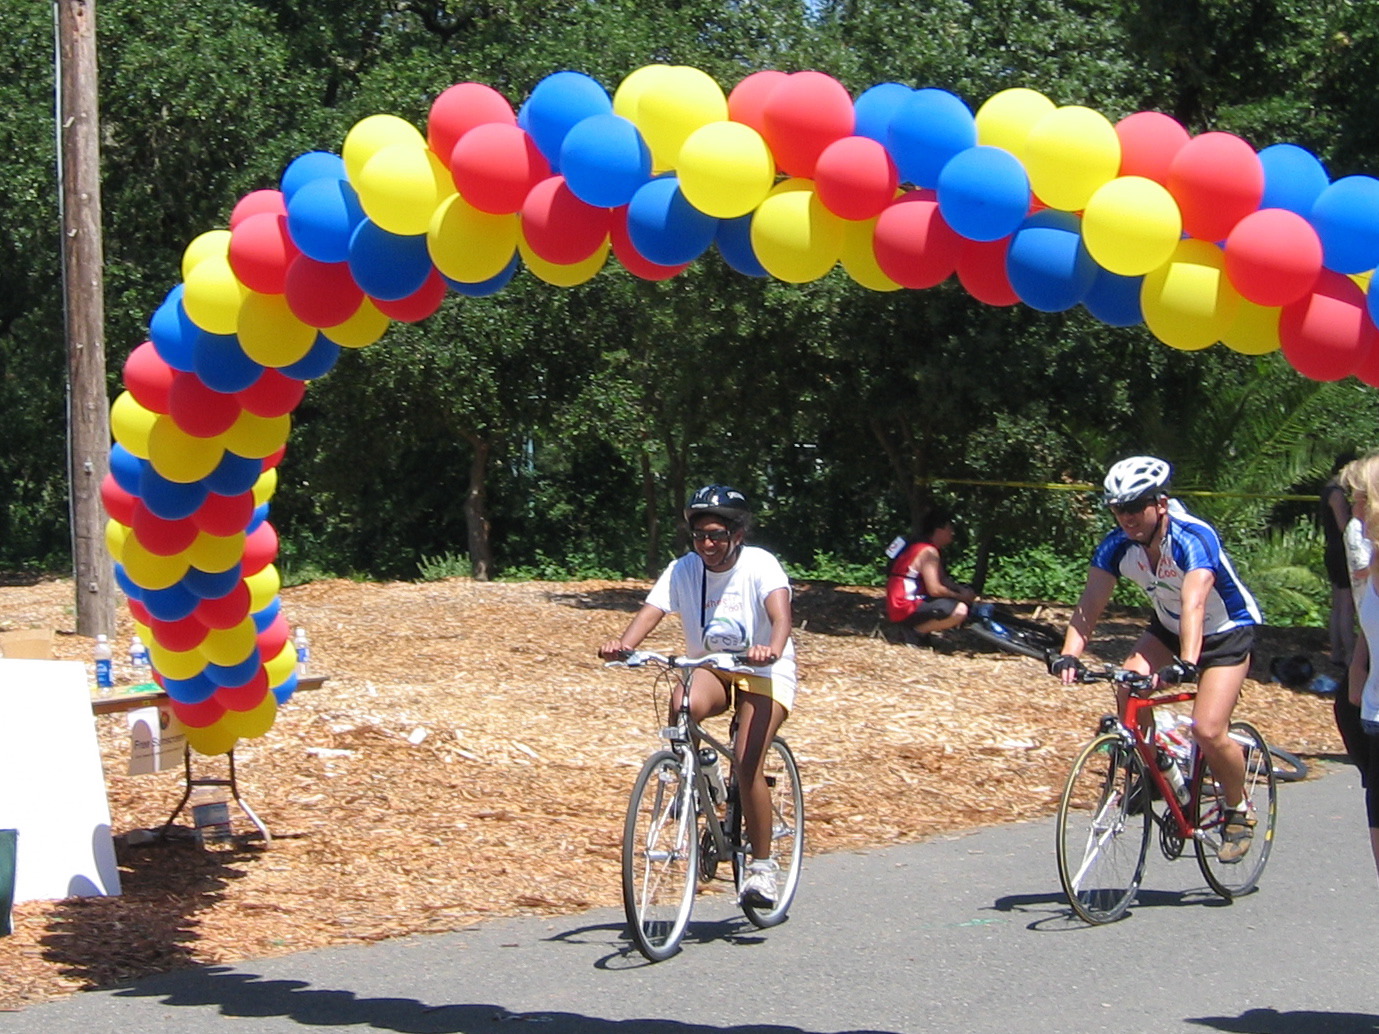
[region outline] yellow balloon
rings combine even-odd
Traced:
[[[1125,276],[1145,275],[1172,258],[1182,234],[1182,217],[1176,201],[1161,184],[1144,177],[1128,176],[1111,180],[1095,191],[1086,204],[1082,224],[1083,240],[1092,258],[1110,272]]]
[[[206,668],[207,660],[199,648],[187,651],[173,651],[165,647],[154,637],[148,644],[151,663],[158,672],[166,677],[180,680],[189,679],[201,673]]]
[[[437,206],[455,190],[449,170],[426,145],[393,144],[381,148],[365,162],[354,184],[364,213],[378,226],[393,234],[412,236],[426,233]]]
[[[167,588],[179,581],[186,575],[190,565],[184,554],[164,556],[152,552],[145,548],[135,535],[130,534],[125,539],[120,559],[126,574],[134,583],[144,589],[154,590]]]
[[[243,531],[230,536],[215,536],[201,531],[184,554],[193,567],[211,573],[226,572],[242,559],[244,554],[246,536]]]
[[[274,688],[283,684],[288,680],[296,668],[297,660],[295,649],[292,642],[287,642],[276,656],[266,661],[264,665],[267,675],[269,687]]]
[[[271,500],[275,494],[278,483],[278,474],[276,466],[263,471],[252,488],[252,497],[256,507]]]
[[[343,143],[341,154],[349,181],[356,187],[365,164],[379,151],[388,146],[401,145],[426,148],[426,142],[422,133],[404,119],[390,114],[374,114],[366,117],[354,125],[348,132]]]
[[[184,278],[183,307],[188,317],[200,328],[212,334],[229,335],[235,332],[240,309],[248,292],[235,276],[227,257],[209,256],[200,261]]]
[[[382,312],[366,297],[350,319],[321,331],[328,339],[340,346],[355,349],[362,348],[377,342],[387,330],[391,322],[388,316]]]
[[[1034,125],[1055,109],[1054,103],[1041,93],[1027,88],[1017,87],[998,92],[983,103],[974,116],[977,129],[978,143],[1002,148],[1018,156],[1022,153],[1025,140]]]
[[[241,349],[249,358],[264,366],[278,368],[289,365],[305,357],[315,342],[317,331],[293,315],[284,295],[268,295],[251,292],[246,297],[238,315],[236,331]]]
[[[271,727],[276,716],[277,707],[276,698],[269,691],[260,703],[248,711],[227,711],[221,720],[237,733],[240,738],[249,739],[264,735]]]
[[[427,229],[428,252],[437,269],[446,277],[464,283],[481,283],[494,277],[504,270],[516,252],[519,234],[519,218],[517,214],[489,214],[473,207],[458,194],[453,194],[437,208]]]
[[[1116,177],[1121,163],[1120,140],[1112,123],[1098,112],[1083,106],[1070,105],[1057,108],[1040,119],[1029,129],[1022,152],[1015,152],[1026,168],[1033,192],[1049,206],[1066,211],[1081,211],[1095,191]]]
[[[211,663],[227,667],[237,665],[247,660],[255,648],[257,631],[252,618],[246,618],[237,625],[229,629],[211,629],[200,646],[201,653]]]
[[[613,113],[635,123],[642,93],[659,81],[672,66],[660,62],[640,67],[625,77],[615,91],[612,102]]]
[[[1262,355],[1278,350],[1281,346],[1279,335],[1281,308],[1261,306],[1242,297],[1235,319],[1228,331],[1222,337],[1222,342],[1233,351],[1248,355]]]
[[[844,234],[841,263],[851,279],[858,284],[871,290],[886,292],[898,290],[902,287],[886,275],[878,265],[874,251],[874,233],[878,218],[843,222]]]
[[[275,452],[286,444],[291,429],[291,414],[269,417],[264,417],[245,410],[236,420],[229,430],[223,433],[219,439],[226,449],[246,458],[263,459]]]
[[[520,239],[518,245],[519,251],[523,261],[532,273],[542,280],[555,286],[572,287],[589,281],[602,270],[610,251],[610,244],[606,241],[588,258],[577,263],[565,265],[560,265],[548,262],[532,252],[524,239]]]
[[[118,443],[133,455],[141,459],[149,459],[149,438],[159,414],[146,409],[127,391],[121,393],[112,405],[110,418],[113,436]]]
[[[231,236],[231,231],[224,229],[205,231],[192,240],[184,250],[181,263],[181,273],[184,280],[188,277],[191,271],[206,258],[214,257],[223,259],[227,258]]]
[[[1205,348],[1222,339],[1235,321],[1241,299],[1226,277],[1222,250],[1213,244],[1195,239],[1185,239],[1179,243],[1171,260],[1146,275],[1141,286],[1141,305],[1146,324],[1152,333],[1164,343],[1181,350],[1196,350]]]
[[[649,77],[640,88],[635,115],[629,118],[640,131],[652,154],[653,168],[658,171],[676,168],[681,149],[690,135],[703,126],[728,119],[728,103],[721,86],[708,74],[697,68],[679,65],[668,67],[658,74]]]
[[[812,282],[827,274],[841,257],[844,240],[844,221],[829,211],[818,199],[814,190],[784,183],[758,206],[752,219],[750,237],[753,251],[767,272],[778,279],[792,283]]]
[[[679,152],[678,175],[680,188],[686,199],[701,212],[716,218],[735,218],[751,212],[768,196],[775,179],[776,167],[769,146],[757,131],[741,123],[719,120],[702,126],[689,135]]]
[[[170,416],[160,416],[155,422],[149,436],[148,459],[157,473],[169,481],[186,484],[199,481],[212,473],[224,458],[224,447],[218,438],[200,438],[183,432]]]
[[[108,554],[115,560],[119,560],[122,555],[126,541],[132,530],[111,517],[105,524],[105,543]]]
[[[273,602],[277,597],[281,588],[281,578],[275,564],[269,564],[259,571],[243,579],[250,592],[251,598],[250,613],[258,613]]]
[[[234,747],[240,737],[235,723],[226,721],[226,716],[205,727],[185,726],[186,737],[189,747],[198,753],[207,756],[215,756],[229,753]]]

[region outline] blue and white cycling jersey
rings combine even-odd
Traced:
[[[1180,632],[1183,580],[1188,571],[1203,568],[1211,570],[1216,578],[1206,601],[1203,634],[1209,635],[1263,622],[1257,603],[1237,575],[1212,526],[1187,512],[1177,500],[1170,500],[1158,567],[1151,569],[1145,546],[1130,540],[1119,527],[1109,533],[1093,553],[1092,566],[1132,580],[1146,592],[1161,623],[1175,634]]]

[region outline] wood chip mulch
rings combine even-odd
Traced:
[[[181,772],[129,777],[126,723],[117,715],[97,718],[124,894],[15,905],[13,935],[0,940],[0,1009],[10,1009],[171,969],[463,927],[493,916],[569,913],[619,903],[619,836],[626,799],[640,762],[655,746],[663,701],[654,700],[647,674],[604,669],[593,655],[597,643],[620,631],[648,589],[647,582],[483,583],[455,579],[442,582],[373,584],[334,580],[285,589],[282,611],[311,634],[314,672],[328,676],[322,689],[295,694],[267,735],[235,748],[239,788],[274,836],[267,850],[243,814],[236,813],[233,845],[202,849],[191,837],[189,812],[178,815],[171,838],[142,843],[167,820],[182,793]],[[802,685],[785,733],[802,763],[809,853],[861,849],[1053,813],[1068,763],[1109,705],[1105,686],[1064,690],[1032,660],[993,651],[968,633],[949,633],[930,649],[903,645],[883,635],[879,590],[807,582],[797,586],[796,621]],[[1324,629],[1264,629],[1253,675],[1237,712],[1282,746],[1309,757],[1341,754],[1329,698],[1280,686],[1266,672],[1274,655],[1305,653],[1324,670]],[[58,656],[89,661],[91,641],[73,634],[73,584],[58,580],[0,587],[0,629],[55,627]],[[1098,632],[1101,657],[1119,659],[1140,627],[1133,615],[1112,615]],[[665,620],[647,647],[678,650],[678,622]],[[1067,611],[1022,604],[1012,608],[1062,625]],[[197,758],[198,775],[225,774],[225,758]],[[117,659],[133,628],[124,612],[116,631]],[[1057,882],[1051,857],[1031,860]]]

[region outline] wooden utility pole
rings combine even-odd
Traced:
[[[113,634],[115,619],[114,568],[106,551],[100,486],[109,468],[110,429],[105,356],[96,30],[95,0],[54,0],[58,35],[58,151],[66,339],[68,366],[67,402],[70,520],[76,596],[77,632],[82,635]]]

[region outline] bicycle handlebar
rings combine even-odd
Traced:
[[[1126,686],[1133,695],[1147,695],[1154,687],[1155,680],[1153,675],[1146,675],[1126,669],[1110,665],[1100,670],[1083,667],[1078,670],[1076,681],[1081,684],[1107,682]]]
[[[728,671],[750,671],[753,667],[748,660],[746,654],[735,654],[723,652],[713,653],[697,658],[664,654],[653,651],[632,650],[626,651],[620,659],[605,662],[605,667],[622,666],[632,668],[654,664],[669,669],[683,669],[707,667]]]

